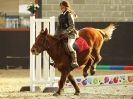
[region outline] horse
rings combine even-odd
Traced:
[[[112,23],[110,25],[103,29],[90,28],[86,27],[88,28],[84,28],[80,30],[79,31],[79,36],[83,37],[87,42],[90,47],[90,52],[92,56],[94,62],[93,63],[91,66],[90,71],[91,75],[94,75],[96,71],[96,67],[99,62],[100,62],[102,58],[100,54],[101,49],[104,41],[108,41],[111,40],[113,33],[113,32],[116,28],[117,25]],[[88,71],[89,66],[86,66],[85,70],[84,71],[84,76],[88,76],[87,69]]]
[[[74,79],[73,74],[72,76],[71,71],[74,69],[71,67],[71,63],[72,61],[71,56],[67,53],[66,52],[64,44],[61,40],[57,39],[56,37],[49,34],[47,28],[45,30],[41,30],[40,34],[37,37],[34,44],[33,45],[31,49],[32,54],[37,55],[43,52],[43,51],[47,51],[47,52],[54,62],[54,67],[60,71],[61,75],[58,85],[59,87],[56,93],[52,94],[55,96],[57,96],[61,94],[61,90],[62,90],[66,80],[68,77],[68,79],[71,83],[75,89],[75,91],[74,95],[78,95],[80,94],[80,90]],[[107,28],[103,29],[97,29],[90,27],[82,28],[84,29],[79,30],[79,36],[83,38],[87,43],[90,47],[90,48],[80,53],[77,53],[77,58],[79,66],[83,66],[84,64],[83,75],[85,78],[88,74],[87,72],[90,67],[90,73],[94,74],[93,73],[95,68],[93,67],[100,61],[101,55],[100,57],[100,52],[102,45],[105,40],[107,40],[111,39],[112,34],[115,29],[115,26],[112,24],[110,24]]]

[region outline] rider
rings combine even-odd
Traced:
[[[73,45],[75,41],[77,33],[75,28],[74,19],[74,17],[75,19],[77,15],[70,9],[70,5],[69,2],[65,1],[62,1],[60,4],[60,8],[62,12],[63,13],[59,15],[58,20],[59,21],[57,27],[55,35],[59,35],[64,34],[62,35],[67,35],[68,39],[68,46],[71,53],[72,61],[72,67],[74,68],[78,67],[77,59],[77,55],[75,50],[73,49]]]

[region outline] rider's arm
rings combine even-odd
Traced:
[[[70,33],[75,29],[74,18],[73,14],[69,13],[68,14],[68,20],[69,26],[64,32],[64,33],[68,33],[69,34]]]

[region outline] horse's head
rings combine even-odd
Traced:
[[[41,30],[40,34],[38,35],[36,39],[34,44],[33,45],[31,49],[32,54],[37,55],[44,51],[46,48],[45,49],[46,45],[46,41],[48,32],[47,27],[44,32],[44,30]]]

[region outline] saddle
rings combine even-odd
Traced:
[[[74,50],[78,53],[80,53],[84,51],[89,49],[90,47],[87,43],[82,37],[78,37],[77,39],[76,37],[75,43],[73,45]],[[64,48],[66,53],[70,55],[70,51],[68,47],[68,39],[67,35],[62,35],[64,36],[59,37],[59,40],[62,44],[63,48]]]

